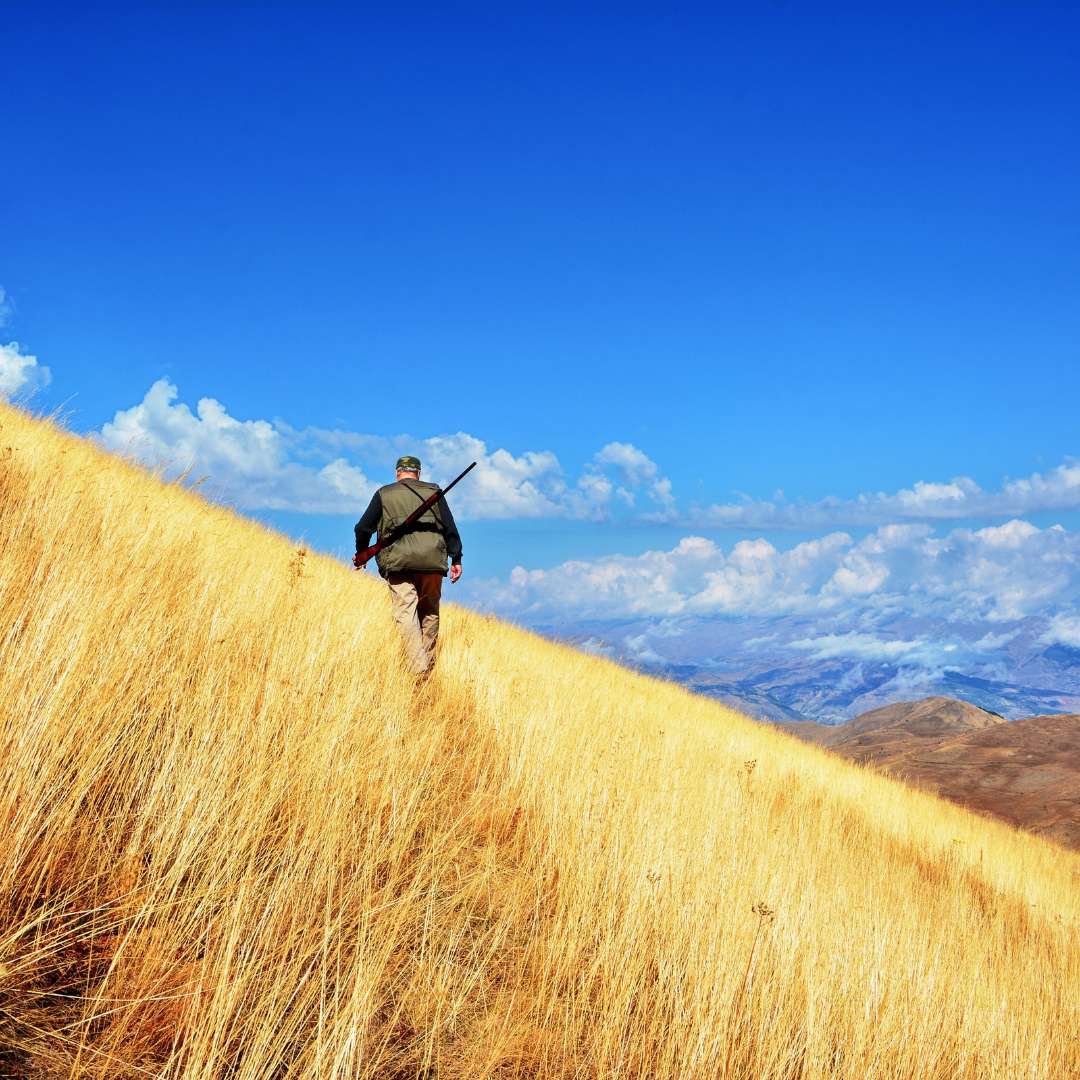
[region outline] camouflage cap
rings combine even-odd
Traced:
[[[419,473],[421,469],[421,462],[417,457],[410,455],[406,455],[399,457],[396,463],[396,470],[401,471],[414,471]]]

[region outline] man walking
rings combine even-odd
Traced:
[[[419,676],[427,673],[434,664],[439,622],[439,609],[443,579],[447,574],[447,558],[451,563],[449,574],[452,583],[461,577],[461,540],[452,515],[444,497],[440,497],[423,515],[376,555],[379,571],[389,585],[393,618],[400,628],[410,670]],[[421,461],[408,454],[396,462],[396,481],[377,490],[355,529],[357,556],[367,548],[373,532],[377,530],[380,540],[401,525],[417,507],[438,490],[436,485],[420,481]]]

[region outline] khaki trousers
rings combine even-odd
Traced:
[[[439,609],[443,576],[438,573],[393,572],[386,577],[391,596],[392,615],[401,632],[410,671],[418,675],[426,673],[434,665],[439,623]]]

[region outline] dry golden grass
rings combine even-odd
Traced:
[[[344,1078],[637,1077],[1063,1080],[1080,1074],[1080,858],[872,774],[699,698],[472,613],[447,611],[438,674],[417,694],[395,666],[397,648],[381,583],[295,549],[285,540],[15,410],[0,408],[0,732],[5,778],[0,803],[0,1075],[35,1077]]]

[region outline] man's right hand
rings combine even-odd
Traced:
[[[449,573],[451,583],[455,583],[460,579],[462,572],[462,567],[460,563],[451,566]]]

